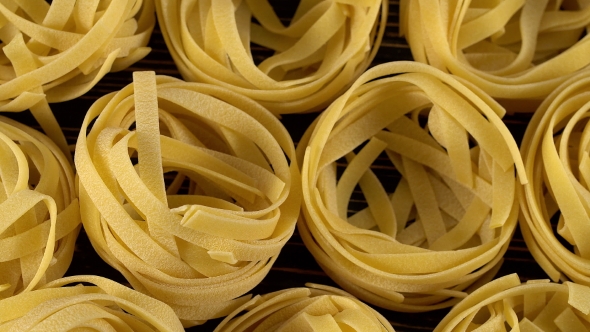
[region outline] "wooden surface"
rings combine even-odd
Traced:
[[[154,70],[158,74],[180,77],[166,47],[159,29],[156,27],[150,43],[153,50],[146,58],[122,72],[109,74],[100,81],[98,85],[85,95],[75,100],[51,105],[71,144],[75,143],[83,117],[88,109],[95,100],[107,93],[118,90],[132,81],[132,71],[145,70]],[[303,244],[301,239],[296,232],[285,247],[268,275],[259,286],[252,290],[252,294],[260,294],[291,287],[301,287],[307,282],[335,285],[318,266]],[[115,270],[102,261],[94,251],[83,230],[79,236],[73,262],[66,275],[92,274],[101,275],[126,284],[124,278]],[[517,272],[522,280],[548,278],[529,254],[518,229],[511,243],[498,276]],[[383,42],[374,62],[376,64],[397,60],[411,60],[411,53],[404,39],[398,36],[398,1],[391,1],[388,22]],[[440,310],[433,312],[417,314],[398,313],[376,308],[380,312],[390,321],[396,331],[402,332],[419,331],[431,331],[444,316],[448,310]],[[282,121],[292,135],[294,141],[297,142],[309,124],[318,114],[286,115]],[[529,115],[508,116],[505,121],[515,137],[516,141],[520,143]],[[11,116],[38,129],[28,111]],[[189,329],[191,331],[212,331],[219,320],[213,320],[204,325]],[[263,52],[254,47],[254,52]]]

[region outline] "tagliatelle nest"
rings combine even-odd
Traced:
[[[39,289],[17,295],[8,299],[0,300],[0,331],[34,331],[57,332],[88,330],[97,331],[167,331],[184,331],[183,327],[171,308],[163,303],[115,282],[102,277],[92,276],[76,276],[56,280]],[[78,284],[74,286],[64,287],[70,284]],[[84,285],[80,283],[91,284],[93,285]]]
[[[0,37],[2,49],[0,56],[0,112],[18,112],[29,109],[47,134],[56,141],[62,150],[67,151],[67,145],[60,127],[53,115],[48,103],[60,102],[76,98],[87,92],[108,72],[123,70],[149,53],[150,48],[146,47],[155,24],[155,13],[153,0],[124,0],[112,1],[102,0],[92,1],[54,0],[50,4],[44,0],[29,0],[25,1],[12,1],[0,3]]]
[[[157,0],[156,5],[159,23],[170,53],[184,78],[189,81],[205,82],[223,86],[256,100],[275,114],[311,112],[324,108],[341,93],[369,66],[379,47],[383,35],[388,14],[388,2],[381,0],[346,0],[326,1],[304,0],[300,2],[290,23],[285,27],[267,0],[191,0],[187,1],[169,0]],[[261,61],[252,55],[251,48],[260,46],[267,48],[273,54]]]
[[[400,29],[406,36],[415,60],[429,64],[468,80],[495,98],[503,99],[508,111],[534,111],[538,104],[559,85],[578,71],[586,69],[590,61],[587,55],[590,50],[590,38],[587,34],[587,28],[590,23],[590,8],[587,1],[579,0],[518,0],[484,1],[414,0],[402,0],[400,10]]]
[[[71,263],[74,247],[80,226],[79,205],[75,195],[74,173],[67,159],[55,144],[43,134],[17,122],[0,116],[0,299],[29,290],[63,276]],[[0,310],[0,318],[5,314]]]
[[[123,274],[135,289],[161,300],[171,306],[186,325],[193,325],[209,319],[224,316],[249,298],[237,298],[257,285],[267,273],[294,229],[301,202],[300,177],[295,159],[293,143],[287,131],[272,114],[255,102],[226,89],[205,84],[187,83],[171,77],[155,76],[153,72],[134,73],[134,83],[95,102],[84,120],[76,147],[75,162],[78,171],[82,217],[85,229],[94,247],[104,260]],[[163,173],[168,174],[166,185]]]
[[[590,287],[568,282],[561,284],[552,283],[547,280],[530,280],[522,285],[516,273],[495,280],[481,287],[455,306],[436,327],[434,332],[489,331],[558,331],[562,332],[577,331],[588,331],[590,326]]]
[[[336,100],[308,130],[298,147],[298,156],[303,162],[302,171],[304,207],[299,229],[305,244],[328,275],[345,289],[362,300],[389,309],[404,311],[426,311],[454,305],[470,290],[493,277],[508,246],[517,222],[518,206],[515,196],[515,166],[522,173],[522,163],[515,141],[501,120],[504,110],[481,90],[467,87],[449,75],[427,65],[411,62],[396,62],[377,66],[364,73],[343,96]],[[353,197],[360,199],[354,191],[357,185],[369,206],[351,215],[348,211]],[[393,167],[402,176],[395,188],[385,189],[395,180]],[[348,164],[342,173],[336,163]],[[378,172],[388,179],[380,182]],[[379,158],[379,167],[370,167]]]
[[[561,86],[547,98],[535,113],[526,130],[521,149],[529,182],[526,186],[519,188],[519,197],[522,210],[522,217],[520,223],[523,235],[528,247],[536,260],[554,281],[568,278],[578,283],[590,285],[590,204],[590,155],[590,73],[585,72],[575,76]],[[557,224],[556,228],[551,227],[552,222]]]
[[[385,331],[394,332],[393,328],[387,320],[375,310],[343,291],[332,287],[310,284],[308,288],[295,288],[283,290],[255,297],[227,316],[213,332],[268,331],[317,331],[326,332],[355,331]]]

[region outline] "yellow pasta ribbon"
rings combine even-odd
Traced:
[[[10,119],[0,116],[0,300],[27,291],[63,276],[71,262],[76,240],[80,227],[80,215],[79,206],[75,191],[74,172],[68,160],[60,150],[48,137],[33,129]]]
[[[95,0],[56,0],[49,3],[43,0],[31,0],[27,1],[8,1],[0,3],[0,39],[2,43],[2,53],[0,57],[0,112],[18,112],[29,109],[46,134],[55,141],[58,145],[69,157],[70,153],[63,133],[48,104],[74,99],[89,91],[104,75],[111,71],[120,71],[146,56],[151,50],[147,45],[155,24],[155,12],[153,0],[125,0],[117,1]]]
[[[547,280],[531,280],[521,284],[517,274],[511,274],[488,283],[475,291],[455,306],[435,328],[434,332],[487,331],[515,331],[530,332],[557,331],[590,331],[590,287],[570,282],[563,284],[552,283]]]
[[[11,298],[0,300],[0,331],[41,331],[54,332],[91,330],[104,332],[111,331],[184,331],[183,326],[171,308],[162,302],[105,278],[96,276],[74,276],[56,280],[38,289],[17,295]]]
[[[515,196],[515,168],[524,182],[523,164],[515,141],[501,120],[504,109],[481,90],[463,84],[455,78],[433,67],[414,62],[396,62],[376,66],[361,76],[346,93],[335,101],[307,131],[298,147],[298,158],[303,161],[302,174],[304,204],[299,229],[304,242],[326,273],[345,289],[362,300],[388,309],[412,312],[432,310],[453,305],[495,274],[507,249],[517,222],[518,206]],[[352,195],[357,185],[368,204],[368,208],[352,213],[348,212]],[[395,181],[395,171],[402,176],[394,189],[386,190],[388,184]],[[337,171],[336,163],[342,163],[344,157],[347,165],[343,172]],[[382,176],[371,166],[378,158]]]
[[[276,117],[254,101],[223,88],[205,84],[187,83],[171,77],[157,76],[152,72],[136,72],[133,83],[96,101],[85,117],[76,147],[75,162],[78,173],[82,220],[93,246],[104,260],[123,274],[135,289],[154,297],[170,305],[187,327],[210,319],[224,316],[250,298],[241,296],[258,284],[270,269],[281,249],[293,232],[299,213],[301,197],[300,180],[293,143],[288,133]]]
[[[256,100],[275,114],[298,113],[316,111],[324,108],[339,95],[369,66],[377,51],[384,33],[388,12],[388,1],[378,0],[301,1],[290,23],[285,27],[267,0],[187,0],[157,0],[156,5],[159,24],[169,50],[182,76],[188,81],[205,82],[225,87]],[[272,54],[263,59],[252,55],[251,48],[266,48]]]
[[[307,284],[305,288],[292,288],[254,297],[226,317],[213,332],[268,331],[314,331],[329,332],[352,331],[384,331],[394,332],[393,328],[385,318],[373,309],[347,293],[339,289],[327,286],[312,284]]]
[[[590,116],[590,73],[583,72],[577,75],[560,86],[544,101],[530,121],[521,144],[521,150],[529,180],[529,184],[519,188],[518,195],[522,211],[520,220],[523,236],[533,256],[553,281],[570,279],[581,284],[590,285],[590,244],[587,239],[590,234],[590,194],[589,190],[590,172],[589,154],[590,150],[590,126],[588,120]],[[557,224],[556,233],[551,226],[552,222]]]
[[[416,61],[427,63],[468,80],[501,102],[509,112],[533,112],[544,98],[558,86],[577,72],[586,70],[589,64],[590,40],[586,33],[587,27],[590,23],[590,7],[587,0],[509,0],[487,1],[409,0],[402,0],[400,4],[400,31],[406,38]]]

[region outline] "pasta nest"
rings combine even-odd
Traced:
[[[369,66],[377,51],[384,33],[388,12],[388,2],[383,0],[369,0],[357,1],[343,0],[327,1],[304,0],[300,2],[289,24],[286,27],[267,0],[206,0],[196,1],[160,0],[155,2],[159,23],[168,48],[182,76],[188,81],[205,82],[225,87],[256,100],[275,114],[298,113],[316,111],[324,108],[339,95]],[[252,49],[256,49],[258,54],[270,54],[265,58],[252,55]]]
[[[300,233],[307,247],[327,274],[346,290],[362,300],[388,309],[412,312],[432,310],[453,305],[479,284],[491,279],[499,267],[517,222],[518,204],[515,198],[515,167],[522,172],[522,164],[516,143],[500,117],[505,111],[483,92],[432,67],[414,62],[394,62],[374,67],[361,76],[345,94],[335,101],[307,131],[298,147],[298,158],[302,159],[303,218],[299,224]],[[369,207],[358,209],[353,202],[365,199]]]
[[[525,283],[521,284],[516,274],[511,274],[495,280],[483,286],[471,294],[452,309],[437,326],[433,332],[486,331],[588,331],[590,322],[590,288],[585,286],[570,282],[563,284],[552,283],[547,280],[530,280]]]
[[[519,198],[522,211],[520,222],[523,236],[529,249],[536,260],[554,281],[568,278],[580,284],[590,285],[590,244],[588,240],[590,233],[589,212],[590,202],[589,195],[590,173],[589,148],[590,144],[589,128],[590,104],[590,73],[583,72],[577,75],[559,87],[543,103],[535,113],[526,130],[521,146],[521,150],[529,182],[526,186],[519,188]]]
[[[0,4],[0,36],[2,51],[0,55],[0,111],[9,112],[18,112],[29,109],[47,134],[56,141],[63,151],[69,151],[61,129],[47,103],[61,102],[76,98],[87,92],[108,72],[123,70],[149,53],[150,48],[146,47],[155,24],[155,12],[153,0],[88,1],[54,0],[49,3],[43,0],[29,0],[25,1],[8,1]]]
[[[255,297],[227,316],[217,327],[213,332],[266,331],[319,331],[323,332],[342,331],[384,331],[394,332],[393,328],[383,316],[373,309],[347,293],[339,289],[322,285],[308,284],[307,287],[286,289]]]
[[[0,300],[42,285],[52,280],[62,277],[71,263],[76,240],[80,227],[80,213],[75,191],[74,172],[66,157],[48,137],[33,129],[10,119],[0,116]]]
[[[301,199],[300,180],[293,144],[287,131],[273,115],[254,101],[223,88],[205,84],[187,83],[171,77],[155,76],[153,72],[134,73],[134,82],[118,92],[110,94],[96,101],[85,117],[76,146],[75,161],[78,172],[82,221],[94,248],[104,260],[123,274],[135,289],[152,296],[170,305],[187,326],[201,323],[207,319],[225,316],[249,297],[234,299],[244,294],[260,282],[270,269],[281,249],[293,232],[299,212]]]
[[[39,289],[17,295],[11,298],[0,300],[0,330],[18,332],[23,331],[38,331],[57,332],[86,330],[99,331],[167,331],[184,331],[183,327],[171,308],[161,302],[108,279],[96,276],[76,276],[56,280]]]
[[[400,28],[411,48],[414,59],[465,78],[495,98],[502,100],[508,111],[522,112],[535,110],[539,103],[559,85],[578,71],[585,70],[590,62],[586,55],[590,49],[590,38],[585,31],[590,23],[590,8],[587,1],[577,0],[519,0],[485,1],[411,0],[402,0],[400,6]]]

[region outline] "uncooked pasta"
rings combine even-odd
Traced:
[[[304,206],[299,229],[304,242],[324,271],[347,291],[364,301],[389,309],[412,312],[432,310],[453,305],[475,288],[493,277],[500,265],[517,223],[518,205],[515,195],[515,168],[524,182],[522,161],[514,139],[500,119],[505,110],[480,90],[432,67],[414,62],[394,62],[374,67],[361,76],[346,93],[335,101],[307,131],[298,148],[298,160],[303,160],[302,175]],[[350,210],[351,201],[362,196],[369,206],[356,211]],[[392,181],[398,182],[394,189],[385,190]],[[387,179],[382,182],[377,175],[378,169]]]
[[[336,288],[320,285],[310,284],[303,288],[291,288],[255,297],[227,316],[217,327],[213,332],[269,331],[313,331],[324,332],[357,331],[394,332],[393,328],[385,318],[372,308],[345,292]]]
[[[11,298],[0,300],[0,331],[22,332],[29,331],[59,332],[72,331],[92,331],[109,332],[113,331],[178,332],[184,331],[183,326],[171,308],[161,302],[108,279],[96,276],[76,276],[56,280],[39,289],[17,295]]]
[[[301,202],[300,177],[290,136],[277,118],[254,101],[223,88],[205,84],[187,83],[171,77],[155,76],[153,72],[136,72],[133,83],[96,101],[85,117],[76,147],[75,162],[78,172],[82,220],[91,242],[101,257],[124,275],[134,288],[169,304],[187,326],[225,315],[250,298],[241,296],[258,284],[270,269],[281,249],[294,230]]]
[[[80,225],[79,206],[75,191],[74,172],[68,160],[60,150],[48,137],[33,129],[10,119],[0,116],[0,299],[33,289],[55,279],[62,277],[70,265]]]
[[[287,26],[281,21],[267,0],[187,0],[156,0],[156,6],[159,23],[168,48],[180,72],[187,81],[205,82],[223,86],[254,99],[276,114],[317,111],[325,107],[348,87],[369,65],[374,57],[381,42],[388,14],[388,2],[381,0],[352,1],[348,0],[325,1],[305,0],[300,1],[296,11]],[[268,57],[261,59],[252,55],[252,48],[267,48]]]
[[[534,111],[541,101],[559,85],[578,71],[585,70],[590,63],[590,59],[587,55],[590,50],[590,37],[585,33],[590,21],[590,2],[583,0],[519,0],[485,1],[411,0],[402,0],[400,6],[400,28],[409,43],[415,60],[426,63],[464,78],[481,88],[493,97],[501,100],[508,110],[516,112]]]
[[[150,48],[146,47],[155,24],[155,12],[153,0],[122,0],[118,1],[98,0],[54,0],[50,2],[43,0],[29,0],[25,1],[7,1],[0,3],[0,39],[2,43],[2,53],[0,57],[0,112],[18,112],[29,109],[49,137],[56,141],[62,150],[69,152],[64,135],[48,104],[74,99],[87,92],[108,72],[123,70],[149,53]]]
[[[562,332],[579,331],[588,331],[590,327],[590,287],[570,282],[562,284],[553,283],[548,280],[531,280],[521,284],[517,274],[512,274],[492,281],[471,294],[453,308],[435,328],[434,332],[489,331],[508,331],[537,332],[558,331]]]
[[[543,103],[535,113],[527,127],[521,146],[521,150],[529,183],[519,189],[519,198],[522,211],[520,223],[524,239],[533,256],[553,281],[569,279],[581,284],[590,285],[590,246],[589,197],[590,167],[589,158],[590,126],[588,120],[590,116],[590,73],[585,72],[577,75],[554,91]]]

